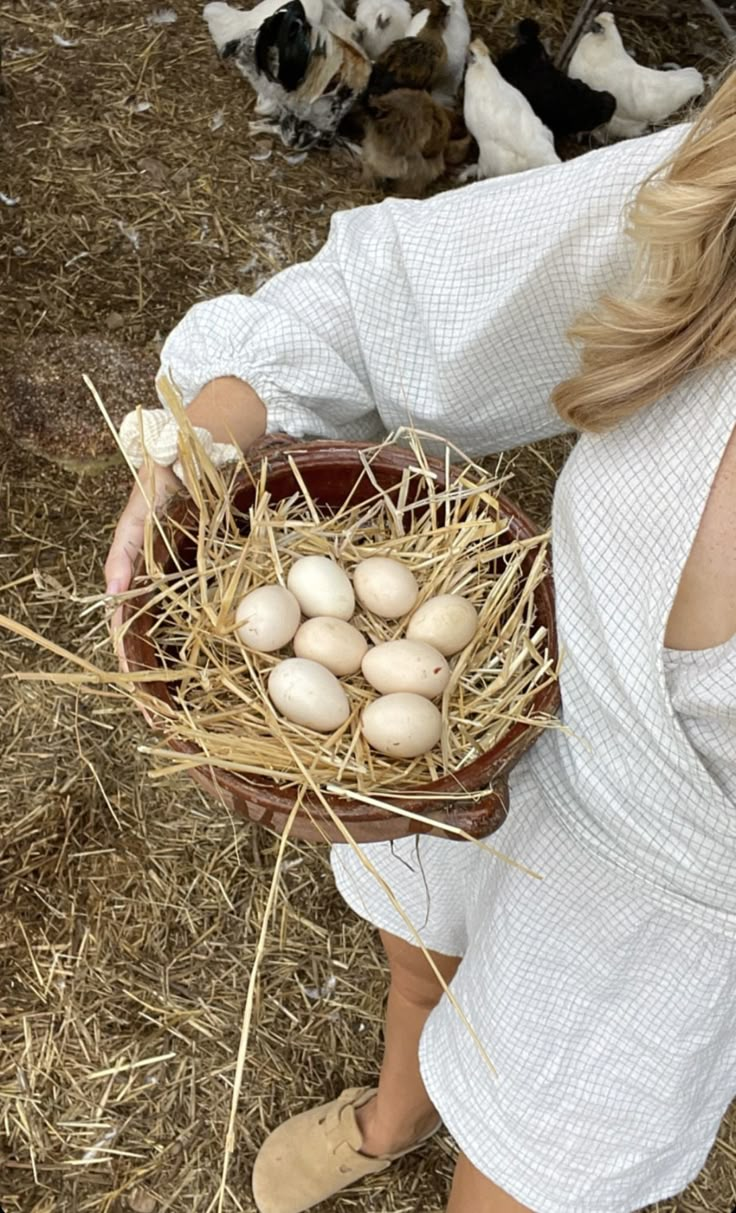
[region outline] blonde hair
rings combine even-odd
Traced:
[[[688,373],[736,355],[736,70],[731,73],[702,112],[676,153],[642,184],[629,215],[629,232],[638,246],[632,295],[604,296],[593,310],[577,319],[568,333],[571,339],[582,343],[580,370],[553,391],[552,400],[560,416],[577,429],[598,432],[606,430],[671,391]]]

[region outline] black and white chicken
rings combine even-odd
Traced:
[[[371,65],[367,55],[353,39],[354,25],[334,0],[290,0],[286,3],[264,0],[249,11],[237,10],[218,0],[206,5],[203,14],[221,56],[231,58],[258,94],[257,111],[273,119],[285,145],[302,148],[333,142],[341,121],[367,86]]]

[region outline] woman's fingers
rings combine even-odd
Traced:
[[[106,592],[111,596],[123,593],[130,587],[135,559],[143,545],[145,522],[148,507],[140,491],[136,485],[118,522],[105,565]],[[122,624],[122,606],[118,605],[111,618],[110,626],[114,637]],[[123,651],[118,643],[117,648],[120,664],[124,669]]]
[[[182,486],[170,468],[154,465],[152,473],[142,473],[140,486],[136,484],[119,519],[104,567],[106,591],[111,596],[123,593],[130,588],[135,562],[143,546],[146,522],[152,503],[157,511],[161,510],[169,499]],[[111,618],[111,628],[114,634],[122,622],[122,607],[118,607]]]
[[[181,486],[179,481],[170,468],[154,465],[152,473],[142,473],[140,486],[135,485],[118,522],[105,565],[106,590],[110,594],[122,593],[129,588],[135,561],[143,545],[145,525],[152,504],[157,512],[163,508],[168,500]]]
[[[118,522],[105,565],[106,592],[111,595],[122,593],[129,588],[135,559],[143,544],[145,517],[145,505],[141,511],[131,497]]]

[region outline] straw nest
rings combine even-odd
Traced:
[[[268,490],[269,459],[246,467],[256,495],[246,518],[232,506],[233,480],[227,483],[215,469],[197,485],[197,511],[186,523],[166,528],[157,553],[170,554],[165,564],[157,559],[152,521],[145,551],[150,587],[139,610],[152,613],[154,623],[148,632],[158,663],[173,692],[173,708],[148,695],[143,680],[132,693],[166,735],[164,745],[150,748],[158,764],[153,775],[199,766],[230,771],[307,789],[339,786],[341,795],[407,792],[459,770],[500,742],[516,722],[542,727],[555,719],[534,709],[536,696],[556,680],[555,664],[535,602],[535,590],[549,571],[546,534],[523,540],[514,536],[497,498],[498,479],[468,459],[452,462],[447,448],[444,474],[431,469],[416,432],[403,431],[360,455],[372,495],[367,502],[351,496],[333,511],[314,499],[292,455],[285,456],[301,490],[285,500],[272,500]],[[349,720],[329,737],[292,723],[274,711],[265,689],[269,673],[289,652],[259,653],[244,647],[237,634],[233,611],[245,594],[265,584],[286,584],[290,567],[302,556],[319,555],[335,559],[350,576],[360,560],[377,556],[395,558],[414,573],[421,589],[417,605],[437,594],[458,593],[474,603],[480,620],[474,640],[451,661],[452,676],[441,700],[443,727],[440,747],[414,759],[390,760],[368,746],[359,727],[362,709],[378,695],[360,673],[340,680],[352,704]],[[402,442],[411,446],[415,463],[403,471],[398,493],[388,493],[371,470],[383,452]],[[384,620],[358,606],[353,622],[373,645],[403,636],[407,620]],[[196,747],[196,753],[183,755],[166,744],[173,739]],[[189,435],[183,459],[202,458]],[[177,557],[183,545],[193,553],[184,566]],[[462,791],[453,786],[452,800]]]

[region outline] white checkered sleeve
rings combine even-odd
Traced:
[[[683,135],[680,127],[591,153],[567,163],[479,183],[420,202],[396,199],[334,215],[327,244],[312,261],[283,270],[252,296],[230,295],[194,306],[164,344],[162,363],[189,402],[211,378],[232,374],[248,382],[266,404],[269,429],[314,436],[369,440],[408,422],[473,454],[509,448],[561,432],[566,428],[550,404],[551,388],[576,370],[578,356],[565,336],[572,319],[628,274],[631,250],[624,233],[624,208],[638,186]]]
[[[252,297],[233,293],[194,305],[169,336],[162,349],[161,364],[188,404],[212,378],[233,375],[247,382],[267,406],[269,430],[304,435],[369,440],[379,435],[382,428],[360,353],[349,302],[333,245],[329,242],[312,261],[286,269]]]

